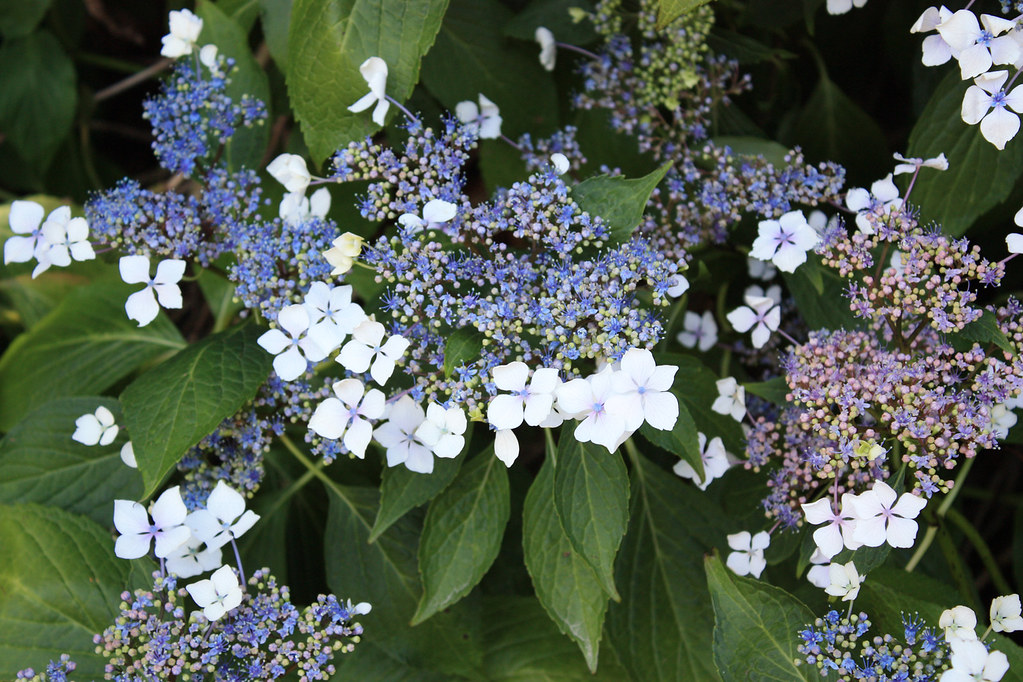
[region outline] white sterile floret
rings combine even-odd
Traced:
[[[457,212],[457,204],[437,199],[433,199],[424,205],[422,218],[415,214],[409,213],[399,216],[398,221],[405,228],[413,232],[417,232],[424,229],[433,229],[453,219]]]
[[[1012,64],[1020,57],[1020,47],[1011,35],[999,36],[1005,32],[1011,30],[1015,25],[1013,21],[987,14],[982,15],[979,23],[975,14],[967,9],[961,9],[937,25],[936,29],[949,46],[953,55],[959,61],[962,79],[970,79],[988,71],[995,64]]]
[[[168,309],[179,309],[183,306],[181,292],[178,285],[184,273],[186,264],[183,260],[165,260],[158,263],[155,277],[150,277],[150,259],[142,255],[122,256],[119,261],[119,269],[122,280],[130,284],[144,283],[146,287],[142,290],[131,294],[126,301],[125,308],[128,318],[137,321],[140,327],[148,324],[155,319],[161,306]]]
[[[380,126],[384,125],[386,116],[389,106],[389,102],[386,95],[386,81],[388,74],[388,66],[384,60],[375,56],[367,59],[359,67],[360,72],[371,91],[348,107],[348,110],[354,113],[359,113],[375,105],[372,117],[373,122]]]
[[[297,304],[284,307],[278,314],[277,321],[278,329],[271,329],[260,336],[257,343],[268,352],[276,356],[273,361],[274,370],[283,381],[293,381],[306,372],[308,362],[316,363],[326,358],[331,348],[332,340],[323,329],[311,328],[309,312],[305,306]]]
[[[1009,431],[1017,422],[1017,416],[1011,409],[1004,404],[1000,404],[990,407],[990,421],[987,429],[999,440],[1005,439],[1008,435]]]
[[[886,177],[871,184],[870,192],[863,188],[851,188],[846,195],[846,205],[851,211],[857,211],[856,224],[861,233],[869,235],[874,234],[875,230],[871,220],[881,220],[902,207],[902,200],[898,189],[893,180],[893,175],[889,173]]]
[[[678,398],[670,392],[678,367],[673,365],[657,365],[652,353],[648,349],[631,348],[623,354],[619,362],[619,369],[612,374],[612,388],[615,394],[609,400],[608,409],[624,415],[626,430],[633,431],[639,428],[645,420],[653,428],[660,430],[672,430],[679,416]]]
[[[307,167],[305,159],[299,155],[286,153],[278,155],[267,167],[267,172],[275,179],[282,184],[289,193],[295,193],[304,194],[312,179]]]
[[[734,551],[729,554],[726,560],[726,566],[736,574],[741,576],[750,575],[758,579],[766,566],[764,552],[770,543],[770,535],[765,531],[761,531],[752,536],[747,530],[727,536],[728,545]]]
[[[185,524],[188,512],[180,496],[179,485],[165,490],[152,506],[151,512],[152,520],[144,507],[139,503],[129,500],[115,500],[113,521],[116,529],[120,534],[115,543],[115,555],[124,559],[135,559],[147,555],[151,540],[155,540],[155,555],[159,558],[164,558],[187,541],[192,533]]]
[[[827,0],[826,6],[828,13],[834,15],[843,14],[849,12],[853,7],[860,8],[864,6],[867,0]]]
[[[829,558],[823,555],[819,550],[815,550],[810,559],[810,563],[813,564],[807,573],[807,578],[810,583],[821,589],[826,589],[831,583]]]
[[[447,458],[456,457],[463,449],[465,442],[464,434],[467,427],[467,420],[464,412],[460,407],[456,406],[445,408],[438,404],[431,402],[427,408],[425,419],[415,432],[415,436],[438,457]]]
[[[952,49],[940,34],[936,33],[925,38],[922,43],[922,54],[921,61],[926,66],[936,66],[948,62],[953,56]],[[940,24],[950,19],[953,14],[947,7],[941,6],[940,8],[932,7],[927,8],[910,29],[910,33],[924,33],[935,31]]]
[[[890,546],[898,548],[908,548],[913,546],[919,525],[914,520],[927,504],[927,500],[921,496],[905,493],[901,497],[885,482],[879,480],[874,483],[872,489],[849,499],[852,503],[856,524],[853,539],[869,547],[877,547],[887,542]]]
[[[946,640],[977,640],[976,632],[977,620],[975,612],[970,607],[959,605],[941,612],[938,625],[943,629]]]
[[[122,447],[120,451],[120,457],[125,465],[131,468],[138,468],[137,462],[133,446],[131,441],[127,441]]]
[[[721,477],[731,466],[723,442],[720,437],[715,437],[708,442],[705,434],[698,432],[698,442],[701,459],[703,464],[704,474],[702,479],[693,467],[686,460],[681,460],[673,466],[673,472],[680,477],[692,480],[701,490],[705,490],[713,480]]]
[[[199,49],[199,61],[211,71],[215,75],[223,75],[219,70],[218,62],[217,58],[218,54],[218,47],[213,44],[208,44]]]
[[[1014,254],[1023,253],[1023,234],[1017,233],[1009,233],[1005,239],[1007,248],[1010,254]]]
[[[983,642],[971,640],[950,640],[949,644],[951,651],[949,659],[952,667],[943,672],[938,682],[998,682],[1009,669],[1009,663],[1005,654],[999,651],[989,651]]]
[[[843,564],[833,563],[829,564],[829,585],[824,589],[829,595],[841,597],[842,601],[853,601],[858,595],[864,576],[859,574],[853,561]]]
[[[764,261],[750,257],[747,260],[747,265],[748,273],[750,277],[764,281],[773,279],[777,273],[775,266],[769,261]]]
[[[17,200],[11,203],[8,220],[10,227],[14,235],[6,240],[4,244],[4,264],[28,262],[33,259],[40,235],[41,226],[45,212],[43,206],[33,201]]]
[[[501,135],[502,116],[500,116],[499,107],[481,93],[478,95],[479,105],[469,100],[460,102],[455,106],[455,115],[461,122],[465,123],[471,132],[478,135],[479,139],[498,139]]]
[[[539,57],[540,62],[544,69],[548,71],[553,71],[556,63],[556,42],[553,33],[547,28],[540,26],[535,30],[534,37],[541,49]]]
[[[365,390],[364,384],[357,379],[344,379],[333,384],[332,388],[336,397],[330,397],[319,404],[309,422],[309,428],[319,436],[334,440],[341,439],[345,448],[360,459],[364,458],[365,451],[373,435],[372,421],[383,417],[385,410],[385,395],[377,389]]]
[[[676,335],[679,343],[688,348],[698,348],[701,352],[706,352],[716,344],[718,339],[718,327],[712,312],[706,311],[701,315],[691,311],[686,311],[683,321],[683,330]]]
[[[279,206],[279,217],[285,222],[292,225],[298,225],[312,218],[325,218],[330,209],[331,197],[327,188],[319,188],[310,197],[306,197],[303,192],[290,192],[285,194]]]
[[[499,431],[517,428],[525,421],[529,426],[539,426],[550,414],[554,404],[555,394],[561,383],[557,370],[552,368],[538,368],[532,372],[532,378],[528,367],[525,363],[518,361],[496,367],[492,371],[493,382],[497,389],[509,393],[501,393],[492,398],[487,407],[487,422]]]
[[[714,412],[724,415],[730,415],[734,419],[741,422],[746,413],[745,398],[745,390],[734,377],[727,377],[716,381],[716,385],[719,395],[712,404],[711,408]]]
[[[203,20],[187,9],[176,11],[170,11],[169,16],[169,27],[170,33],[162,37],[162,43],[161,56],[175,58],[191,54],[197,41],[203,26]]]
[[[386,457],[389,468],[403,463],[410,471],[420,473],[432,473],[434,464],[430,448],[423,443],[415,433],[425,420],[425,415],[421,406],[408,395],[404,395],[390,407],[386,422],[378,426],[374,433],[375,440],[386,449]]]
[[[189,578],[217,568],[222,565],[222,550],[218,547],[209,547],[201,540],[193,535],[186,543],[169,554],[166,558],[166,567],[168,572],[181,578]]]
[[[96,409],[95,413],[89,413],[76,418],[76,430],[71,436],[73,440],[88,446],[99,445],[104,446],[108,445],[116,439],[119,429],[115,422],[114,417],[108,408],[101,406]]]
[[[517,458],[520,450],[517,438],[512,430],[508,429],[504,429],[495,431],[494,453],[496,457],[509,468]]]
[[[948,170],[948,162],[943,152],[936,157],[925,159],[914,157],[906,157],[897,152],[893,154],[894,159],[901,162],[894,167],[893,175],[913,173],[920,168],[931,168],[940,171]]]
[[[563,175],[568,172],[571,166],[569,159],[563,153],[555,153],[551,155],[551,162],[555,169],[558,175]]]
[[[746,305],[739,307],[727,314],[726,318],[737,332],[743,333],[752,329],[751,339],[754,348],[762,348],[770,338],[771,333],[777,330],[780,324],[780,308],[772,299],[765,297],[745,297]]]
[[[971,126],[979,123],[982,136],[1000,150],[1004,149],[1006,143],[1018,133],[1020,125],[1019,117],[1015,114],[1023,111],[1023,91],[1019,85],[1006,94],[1003,88],[1009,73],[1003,70],[981,74],[974,79],[974,84],[967,89],[962,103],[961,114],[962,120]]]
[[[39,263],[32,274],[33,278],[53,265],[60,267],[68,267],[73,260],[82,261],[95,259],[95,254],[91,244],[88,240],[89,229],[87,221],[80,217],[72,218],[70,208],[63,205],[51,212],[40,228],[39,239],[36,249],[36,257]]]
[[[246,504],[243,496],[222,481],[218,481],[217,485],[209,495],[204,509],[199,509],[189,514],[185,522],[195,536],[211,547],[220,547],[239,537],[252,527],[260,517],[252,511],[245,509]]]
[[[314,282],[304,298],[303,303],[309,315],[311,334],[316,340],[324,344],[329,344],[329,348],[324,349],[329,353],[341,346],[347,336],[352,333],[357,326],[368,318],[362,307],[352,301],[352,289],[351,285],[332,286],[324,282]]]
[[[990,621],[992,630],[996,632],[1012,632],[1023,630],[1023,615],[1021,615],[1021,602],[1019,594],[1012,594],[997,597],[993,599],[990,608]]]
[[[849,501],[853,495],[844,492],[840,511],[835,511],[832,501],[826,497],[811,503],[801,505],[805,519],[811,525],[826,524],[815,530],[812,537],[819,553],[829,560],[842,551],[843,547],[854,550],[862,545],[853,538],[856,525],[856,521],[852,514],[853,503]]]
[[[809,225],[801,210],[786,212],[777,220],[768,220],[759,222],[758,237],[754,240],[749,256],[766,261],[772,261],[780,271],[792,273],[800,265],[806,262],[806,253],[817,245],[820,240],[818,233]]]
[[[331,248],[321,254],[333,268],[330,275],[340,275],[348,272],[354,266],[354,260],[361,254],[364,238],[351,232],[346,232],[333,240]]]
[[[401,359],[411,342],[399,335],[391,335],[383,342],[386,331],[383,324],[367,319],[358,325],[352,332],[352,339],[345,344],[335,360],[349,370],[356,373],[363,373],[368,370],[373,380],[380,385],[384,385],[392,374],[397,361]]]
[[[782,293],[781,286],[776,284],[769,286],[765,289],[758,285],[754,284],[746,288],[743,293],[744,299],[748,297],[767,298],[771,299],[776,305],[781,305],[782,301]]]
[[[606,447],[610,452],[614,452],[631,432],[626,423],[626,415],[613,409],[613,402],[609,401],[615,394],[612,377],[614,370],[608,365],[604,370],[585,379],[577,378],[562,384],[557,393],[558,404],[563,411],[581,420],[574,430],[574,436],[580,442],[592,442]]]
[[[212,574],[210,579],[203,580],[187,585],[186,589],[192,597],[196,604],[201,607],[206,618],[211,621],[217,621],[228,612],[240,605],[243,594],[234,570],[229,565],[224,565]]]

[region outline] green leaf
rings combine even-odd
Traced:
[[[712,0],[660,0],[658,7],[657,30],[662,30],[669,24],[680,16],[710,2]]]
[[[557,41],[577,46],[586,44],[598,38],[592,23],[589,19],[575,20],[573,14],[581,12],[590,13],[594,10],[590,0],[532,0],[528,5],[505,25],[504,34],[531,43],[535,43],[535,30],[541,26],[548,28],[554,35]]]
[[[0,48],[0,92],[5,93],[0,100],[0,130],[4,131],[6,139],[26,162],[38,172],[44,171],[70,130],[74,120],[77,98],[75,70],[72,63],[55,37],[48,30],[41,30],[24,37],[5,40]],[[17,2],[5,4],[31,4]]]
[[[270,92],[268,78],[254,57],[248,45],[247,32],[218,6],[207,0],[198,0],[196,13],[203,19],[202,42],[216,44],[220,53],[235,60],[236,69],[231,75],[231,82],[225,93],[237,102],[245,95],[258,99],[270,107]],[[259,169],[269,138],[269,128],[265,124],[238,129],[226,145],[224,156],[231,171],[242,168]],[[255,11],[255,1],[248,5]]]
[[[431,502],[426,517],[418,553],[419,568],[423,583],[424,592],[411,621],[413,625],[421,623],[466,595],[479,581],[497,556],[510,512],[508,477],[505,465],[493,455],[492,448],[488,448],[465,464],[451,485]]]
[[[216,4],[222,14],[236,23],[242,31],[246,34],[250,31],[258,15],[260,8],[258,0],[216,0]],[[221,43],[214,43],[219,46]]]
[[[293,108],[312,156],[319,162],[350,141],[363,138],[377,128],[370,118],[372,112],[352,113],[347,108],[368,92],[368,86],[359,72],[359,66],[369,57],[378,56],[388,64],[387,93],[399,101],[407,99],[419,78],[420,60],[433,43],[448,4],[447,0],[409,0],[398,3],[382,3],[375,0],[294,0],[288,36],[287,86]]]
[[[783,407],[788,405],[787,397],[789,389],[784,377],[776,377],[766,381],[745,383],[742,385],[747,393],[760,397],[776,405]]]
[[[715,27],[707,38],[707,44],[715,54],[722,54],[730,58],[738,60],[741,65],[757,64],[767,61],[772,61],[796,58],[795,53],[778,47],[768,45],[748,36],[726,29]]]
[[[792,294],[800,314],[811,329],[858,329],[863,323],[855,317],[849,308],[848,301],[842,293],[847,287],[847,280],[839,276],[832,269],[825,269],[816,255],[809,255],[808,260],[793,273],[782,273],[787,288]]]
[[[266,43],[272,57],[281,71],[286,72],[288,47],[288,36],[292,6],[292,0],[259,0],[261,26]]]
[[[221,333],[214,334],[180,352],[173,357],[139,377],[124,389],[120,397],[125,419],[145,486],[145,497],[151,495],[166,474],[188,450],[253,397],[270,372],[272,357],[256,343],[261,331],[253,324],[246,324]]]
[[[211,270],[205,269],[200,272],[197,280],[204,297],[213,315],[215,331],[226,329],[235,316],[244,306],[235,296],[235,285],[221,275]]]
[[[73,675],[77,679],[102,679],[106,659],[96,653],[92,637],[110,625],[117,614],[121,591],[128,587],[130,563],[116,558],[113,552],[113,542],[108,531],[88,519],[56,508],[30,504],[0,505],[0,594],[0,633],[0,678],[13,679],[17,671],[29,666],[42,671],[50,659],[57,659],[61,653],[68,653],[78,666]]]
[[[884,168],[890,167],[891,158],[887,151],[886,138],[877,123],[858,105],[838,88],[827,76],[822,74],[817,86],[795,121],[791,136],[783,142],[801,147],[809,162],[833,161],[845,167],[852,178],[875,178],[884,173]]]
[[[483,333],[471,326],[457,329],[450,334],[445,344],[443,365],[445,378],[451,378],[456,368],[467,362],[473,361],[479,358],[485,337]]]
[[[608,452],[606,448],[590,443],[581,443],[566,431],[559,442],[554,478],[554,500],[558,515],[572,546],[593,568],[605,592],[617,602],[620,598],[614,584],[613,563],[628,523],[629,491],[628,475],[620,454]]]
[[[797,640],[796,632],[814,619],[813,613],[797,599],[783,590],[763,582],[733,574],[718,557],[707,557],[705,565],[716,621],[714,631],[714,658],[724,682],[741,681],[755,682],[805,680],[809,682],[821,679],[817,667],[795,664],[800,657],[796,650]]]
[[[600,216],[608,223],[613,239],[619,242],[627,241],[635,228],[642,219],[645,208],[651,194],[672,165],[670,162],[641,178],[631,179],[601,175],[587,179],[572,189],[572,196],[577,203],[592,216]]]
[[[1000,329],[997,317],[991,311],[984,311],[979,319],[966,325],[960,332],[946,335],[949,343],[958,350],[966,350],[972,347],[974,342],[980,343],[982,347],[991,343],[1012,356],[1016,355],[1015,348],[1003,331]]]
[[[482,665],[480,612],[471,596],[414,628],[408,626],[421,590],[416,557],[416,545],[419,538],[422,516],[415,513],[407,515],[397,521],[372,544],[368,543],[370,529],[378,513],[379,493],[376,489],[334,486],[328,486],[330,503],[325,540],[325,555],[328,585],[335,594],[357,601],[367,601],[374,605],[373,611],[359,619],[366,629],[367,639],[416,672],[399,677],[382,677],[378,679],[429,679],[428,671],[447,673],[446,679],[459,675],[478,678],[478,672]],[[352,656],[363,656],[360,645]]]
[[[537,44],[509,40],[503,34],[503,29],[512,18],[512,13],[496,0],[452,0],[434,46],[422,62],[422,84],[446,107],[452,110],[458,102],[465,100],[476,101],[480,92],[500,107],[504,133],[513,139],[526,131],[536,136],[548,134],[557,128],[558,99],[553,77],[539,65]]]
[[[719,394],[716,386],[717,376],[698,359],[692,356],[672,353],[658,353],[654,356],[658,364],[671,364],[679,367],[675,377],[673,392],[680,400],[680,406],[685,404],[699,431],[707,434],[708,440],[716,436],[721,437],[726,449],[736,455],[745,451],[745,440],[737,423],[730,416],[717,413],[710,408]]]
[[[553,453],[549,453],[526,496],[523,511],[523,545],[525,564],[530,575],[538,599],[559,630],[577,643],[591,672],[597,669],[598,654],[608,602],[608,596],[588,561],[575,551],[563,527],[554,502],[554,485],[555,469]],[[564,433],[563,438],[571,438],[570,434]]]
[[[999,151],[983,137],[978,127],[965,124],[961,119],[961,107],[965,91],[973,82],[962,81],[955,73],[949,73],[935,91],[910,134],[907,156],[929,158],[945,152],[949,165],[948,170],[940,172],[924,168],[917,179],[911,195],[912,205],[920,207],[920,223],[938,222],[945,233],[956,236],[963,234],[979,217],[1008,198],[1023,171],[1023,145],[1017,140],[1008,144],[1005,150]]]
[[[598,671],[592,672],[580,661],[572,643],[559,635],[535,599],[530,597],[503,596],[484,599],[484,663],[487,680],[507,682],[599,682],[603,680],[618,682],[629,679],[624,670],[607,657],[601,663]]]
[[[702,457],[699,450],[698,431],[696,424],[684,403],[675,392],[679,407],[679,416],[672,430],[668,431],[656,429],[645,422],[641,425],[640,432],[642,436],[655,445],[683,459],[692,466],[701,480],[705,474]]]
[[[461,467],[465,457],[459,456],[454,458],[436,458],[434,462],[434,472],[425,475],[413,472],[402,466],[384,468],[382,476],[380,506],[368,540],[371,544],[394,523],[412,509],[432,499],[454,480]]]
[[[71,439],[76,419],[84,414],[93,412],[101,405],[111,410],[119,421],[120,407],[115,399],[95,397],[78,397],[53,400],[31,412],[8,432],[0,443],[0,468],[4,473],[0,483],[0,503],[33,502],[55,506],[74,513],[85,515],[100,524],[109,525],[112,517],[114,499],[137,499],[141,491],[141,480],[137,472],[125,465],[120,458],[120,449],[126,439],[122,437],[110,445],[85,446]]]
[[[104,284],[83,287],[72,292],[50,313],[30,331],[17,337],[0,359],[0,430],[8,430],[29,411],[57,397],[99,394],[130,374],[141,365],[162,353],[172,352],[186,345],[177,330],[162,313],[150,325],[140,328],[124,314],[124,302],[136,287],[122,283]]]
[[[622,602],[611,604],[607,620],[608,641],[634,680],[649,680],[686,682],[719,680],[711,655],[711,637],[714,620],[703,567],[703,556],[725,538],[727,520],[721,509],[703,493],[638,455],[632,459],[630,523],[616,565],[616,577],[621,588]]]
[[[24,1],[0,3],[0,33],[7,39],[19,38],[32,32],[45,15],[51,4],[51,0],[24,0]]]

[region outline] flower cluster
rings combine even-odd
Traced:
[[[301,610],[291,603],[289,590],[263,568],[251,577],[234,610],[226,617],[214,621],[203,615],[187,614],[183,600],[187,594],[185,589],[178,588],[174,577],[156,575],[153,589],[122,593],[121,612],[113,624],[94,638],[99,651],[107,660],[105,679],[171,679],[194,680],[278,679],[292,673],[302,680],[325,679],[335,672],[331,662],[335,655],[352,652],[362,633],[362,627],[352,619],[369,611],[369,605],[343,602],[332,595],[320,595],[313,604]]]

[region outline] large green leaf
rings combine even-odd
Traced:
[[[240,101],[243,95],[248,95],[270,106],[270,91],[267,76],[255,59],[248,45],[247,30],[218,6],[207,0],[199,0],[196,7],[198,15],[204,20],[201,42],[217,44],[219,52],[235,60],[236,69],[231,75],[231,82],[226,92],[235,102]],[[244,167],[258,169],[268,143],[269,125],[265,124],[237,130],[226,146],[224,157],[231,171]],[[253,11],[256,7],[254,0],[251,5]]]
[[[88,519],[56,508],[32,504],[0,505],[0,613],[0,678],[13,679],[16,672],[26,667],[43,670],[49,660],[58,658],[61,653],[68,653],[78,666],[74,674],[75,679],[102,679],[105,659],[96,652],[92,637],[111,624],[118,611],[121,591],[128,587],[130,563],[114,557],[112,539],[107,531]]]
[[[665,28],[670,23],[680,16],[710,2],[712,0],[659,0],[657,22],[656,26],[658,30]]]
[[[703,462],[699,449],[698,430],[694,420],[684,402],[676,395],[679,405],[679,416],[672,430],[657,430],[644,421],[640,429],[642,436],[652,443],[688,462],[694,469],[701,481],[705,475]]]
[[[55,37],[48,30],[41,30],[21,38],[5,40],[0,49],[0,93],[0,128],[5,134],[5,138],[25,161],[38,172],[44,171],[70,130],[74,119],[77,97],[75,70],[72,63]],[[6,4],[35,4],[15,2]]]
[[[619,176],[600,175],[587,179],[572,189],[572,196],[579,206],[594,216],[599,216],[607,222],[614,240],[620,242],[628,241],[636,226],[641,222],[645,208],[652,192],[663,178],[671,166],[670,162],[640,178],[630,179]]]
[[[378,512],[379,493],[376,489],[328,486],[330,505],[325,540],[325,555],[328,585],[339,596],[372,603],[373,611],[359,619],[366,629],[366,639],[381,648],[363,652],[357,646],[353,669],[360,670],[368,666],[358,662],[358,657],[379,656],[381,649],[408,669],[400,674],[402,679],[430,679],[429,671],[444,672],[449,680],[454,675],[477,677],[482,663],[479,609],[471,597],[434,616],[431,620],[416,627],[408,626],[421,591],[416,556],[416,545],[420,531],[422,516],[416,513],[408,514],[396,522],[372,544],[368,543],[369,533]]]
[[[433,44],[449,0],[409,0],[402,2],[381,2],[374,0],[294,0],[288,36],[287,85],[293,108],[312,156],[319,162],[350,141],[362,138],[377,129],[368,110],[355,115],[347,108],[368,92],[368,86],[359,72],[359,65],[372,56],[381,57],[388,65],[387,93],[401,102],[406,99],[419,79],[420,59]]]
[[[185,343],[175,327],[161,314],[150,325],[140,328],[124,314],[124,302],[136,287],[118,283],[90,285],[71,292],[61,303],[30,331],[17,337],[0,359],[0,430],[8,430],[30,410],[57,397],[98,394],[106,390],[155,356],[182,348]]]
[[[725,682],[791,682],[795,680],[815,681],[821,679],[818,670],[813,666],[795,664],[798,658],[796,632],[814,619],[813,613],[796,598],[781,589],[757,580],[733,574],[718,557],[708,557],[705,562],[708,584],[715,612],[714,656],[718,669]]]
[[[114,498],[137,499],[141,492],[141,479],[138,473],[122,463],[119,452],[126,438],[120,438],[110,445],[85,446],[71,439],[76,419],[83,414],[94,412],[101,405],[111,410],[117,417],[121,409],[115,399],[96,397],[75,397],[55,400],[45,404],[30,413],[8,432],[0,444],[0,469],[4,472],[0,482],[0,503],[33,502],[51,505],[86,516],[103,525],[109,525],[112,519]]]
[[[461,467],[465,457],[460,456],[453,458],[435,458],[434,471],[426,475],[410,471],[403,466],[385,468],[382,475],[380,508],[374,522],[368,541],[373,542],[396,521],[412,509],[432,499],[454,480]]]
[[[956,73],[950,72],[935,91],[910,134],[908,156],[928,158],[944,153],[948,159],[949,167],[945,172],[923,169],[917,179],[910,197],[911,203],[920,208],[921,223],[938,222],[947,234],[960,235],[979,217],[1008,198],[1023,171],[1023,144],[1018,140],[1011,141],[1001,152],[983,137],[977,126],[969,126],[961,120],[961,108],[964,94],[970,82],[961,80]]]
[[[575,551],[560,521],[554,501],[554,453],[549,453],[526,497],[523,512],[523,547],[525,564],[530,574],[537,597],[560,631],[573,639],[579,646],[590,670],[596,670],[599,647],[609,598],[588,561]],[[566,433],[563,438],[572,438]]]
[[[261,330],[251,323],[212,335],[188,348],[134,380],[121,394],[120,399],[145,488],[144,496],[152,494],[167,473],[187,451],[253,397],[270,372],[272,357],[256,343]]]
[[[463,465],[457,477],[429,506],[419,547],[418,556],[424,591],[412,620],[413,624],[420,623],[462,598],[477,584],[497,556],[510,513],[508,478],[506,467],[493,454],[491,447]]]
[[[526,131],[534,135],[550,134],[557,126],[557,94],[552,76],[541,68],[538,58],[539,50],[536,44],[510,40],[503,35],[503,29],[512,16],[511,12],[496,0],[452,0],[435,44],[423,61],[422,80],[427,89],[445,106],[452,110],[459,101],[476,99],[481,93],[500,106],[504,133],[514,138]]]
[[[29,0],[22,2],[8,2],[0,3],[0,33],[7,39],[17,38],[31,33],[43,18],[51,4],[52,0]]]
[[[558,515],[572,546],[592,567],[604,590],[616,601],[620,599],[614,583],[613,567],[615,558],[628,524],[629,490],[628,475],[620,454],[608,452],[606,448],[590,443],[581,443],[566,431],[560,439],[554,476],[554,500]]]
[[[713,615],[703,567],[703,555],[724,541],[726,517],[719,507],[703,493],[642,457],[634,457],[632,461],[632,494],[629,527],[615,567],[623,601],[611,604],[607,620],[608,638],[619,659],[635,680],[656,680],[666,682],[710,681],[719,679],[711,655]]]
[[[259,0],[261,26],[266,43],[272,57],[281,71],[286,71],[287,62],[288,40],[292,0]]]

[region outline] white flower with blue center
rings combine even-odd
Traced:
[[[213,573],[209,579],[195,582],[185,587],[197,605],[201,607],[206,618],[211,621],[217,621],[230,611],[240,605],[243,595],[237,576],[230,566],[225,565]]]
[[[974,79],[974,84],[967,89],[962,103],[961,114],[963,121],[970,125],[980,124],[980,129],[984,138],[1000,150],[1018,133],[1020,126],[1018,113],[1023,112],[1023,93],[1018,85],[1007,93],[1003,88],[1009,73],[1003,70],[982,74]]]

